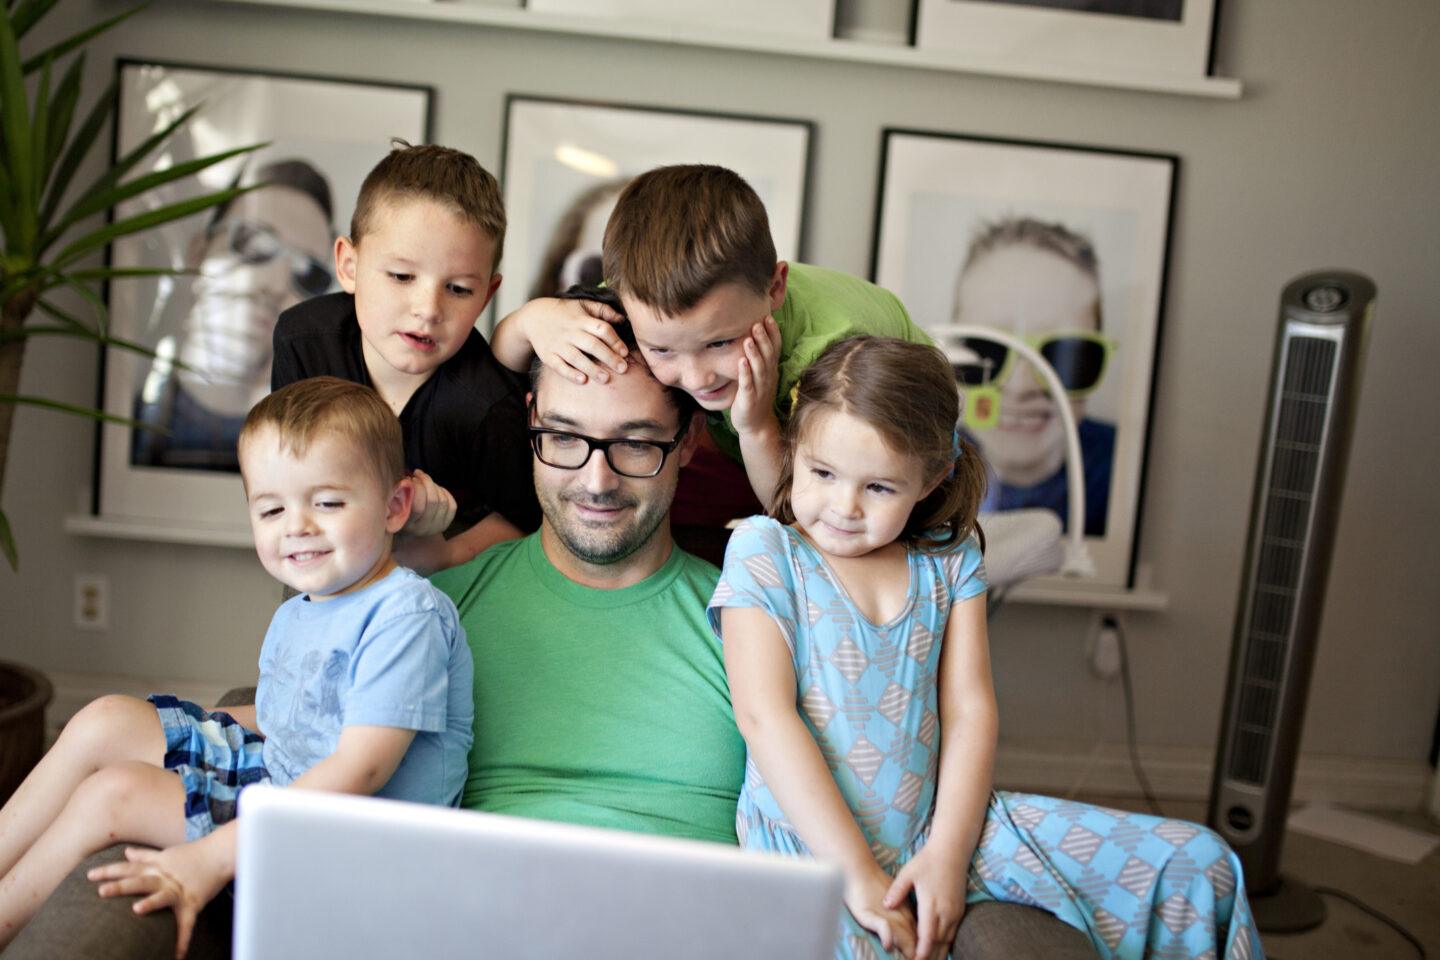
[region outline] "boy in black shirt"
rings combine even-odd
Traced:
[[[372,386],[399,416],[416,488],[416,506],[394,549],[399,562],[424,574],[463,563],[496,542],[516,537],[538,527],[524,404],[516,379],[497,362],[473,324],[502,281],[495,268],[501,257],[506,220],[498,184],[471,156],[450,148],[401,144],[373,169],[362,185],[349,235],[335,240],[335,271],[344,292],[313,298],[282,313],[273,335],[272,390],[311,376],[332,375]]]

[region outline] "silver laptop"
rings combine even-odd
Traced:
[[[242,794],[237,866],[234,954],[236,960],[288,958],[597,958],[677,957],[698,960],[783,957],[787,960],[829,960],[836,945],[842,885],[839,870],[810,861],[752,853],[719,845],[382,800],[255,786]]]

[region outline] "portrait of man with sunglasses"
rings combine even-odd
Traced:
[[[132,464],[226,471],[237,471],[236,438],[247,411],[269,391],[273,328],[282,310],[327,291],[334,281],[329,265],[333,212],[328,179],[304,160],[289,159],[260,166],[246,181],[265,184],[214,210],[202,231],[188,245],[185,265],[196,274],[176,280],[190,291],[188,306],[178,324],[158,317],[155,323],[173,328],[157,339],[157,359],[142,384],[135,404],[135,418],[163,429],[139,429],[133,433]]]
[[[959,274],[954,305],[954,322],[998,328],[1024,337],[1055,369],[1068,395],[1054,398],[1031,365],[997,342],[968,337],[964,345],[978,362],[956,366],[961,385],[986,388],[994,407],[979,429],[971,419],[972,433],[994,475],[982,511],[1039,507],[1052,510],[1068,523],[1064,428],[1057,403],[1068,402],[1077,421],[1086,489],[1086,536],[1105,536],[1116,436],[1115,424],[1086,415],[1087,398],[1101,385],[1115,342],[1102,334],[1102,312],[1097,256],[1091,241],[1059,224],[1018,216],[988,224],[975,236]]]

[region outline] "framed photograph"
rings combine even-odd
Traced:
[[[835,0],[787,0],[783,4],[770,0],[733,0],[719,5],[710,0],[524,0],[524,6],[531,11],[594,18],[618,19],[630,24],[646,20],[656,25],[687,27],[704,30],[723,30],[733,33],[754,33],[762,31],[768,36],[782,36],[822,40],[830,39],[834,28]]]
[[[919,48],[956,51],[978,60],[1061,68],[1100,75],[1205,77],[1211,73],[1213,34],[1220,0],[919,0],[915,21],[915,45]]]
[[[397,137],[417,144],[429,140],[432,91],[424,87],[121,60],[112,156],[120,157],[194,106],[199,112],[148,159],[154,165],[171,164],[249,144],[269,143],[262,149],[209,168],[199,175],[122,205],[116,216],[126,216],[233,185],[266,184],[221,207],[112,244],[109,261],[116,267],[168,267],[194,271],[189,275],[112,283],[108,295],[112,334],[153,348],[158,360],[112,349],[102,359],[102,403],[108,412],[145,422],[145,429],[109,424],[101,426],[94,511],[109,519],[223,534],[249,530],[234,449],[239,427],[252,404],[269,392],[272,330],[280,312],[304,299],[334,289],[332,244],[337,233],[346,233],[360,183]],[[131,178],[151,172],[143,167],[131,171]]]
[[[765,204],[779,259],[801,258],[812,124],[804,121],[548,99],[513,94],[507,99],[502,174],[509,223],[502,272],[504,276],[491,323],[536,296],[554,295],[577,282],[595,283],[601,279],[600,253],[604,228],[619,193],[632,177],[657,166],[682,163],[709,163],[731,168],[747,180]]]
[[[1177,157],[1158,154],[891,129],[884,132],[872,277],[897,294],[951,358],[966,399],[966,427],[984,456],[992,478],[984,509],[1048,508],[1068,524],[1068,487],[1064,466],[1065,437],[1056,398],[1041,386],[1029,364],[994,341],[957,336],[944,330],[954,324],[1003,329],[1024,339],[1056,367],[1078,425],[1085,480],[1085,537],[1097,569],[1094,582],[1113,588],[1133,587],[1135,541],[1145,466],[1153,377],[1163,307]]]

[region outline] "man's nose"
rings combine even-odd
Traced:
[[[621,478],[611,467],[603,451],[595,447],[584,465],[580,469],[581,479],[585,489],[594,492],[602,492],[615,489],[619,485]]]

